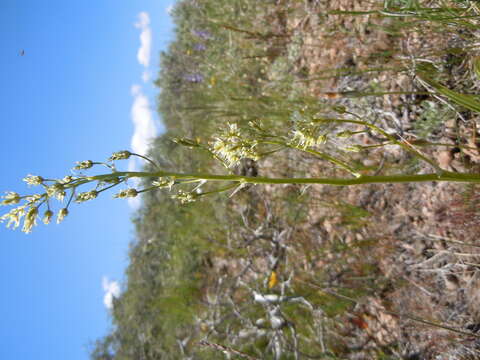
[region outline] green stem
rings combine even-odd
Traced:
[[[147,161],[153,165],[154,167],[159,168],[159,166],[153,161],[145,156],[139,154],[133,153],[131,153],[131,155],[139,157]]]
[[[395,183],[418,182],[443,181],[454,182],[480,183],[480,174],[458,173],[447,171],[443,171],[437,173],[406,175],[391,175],[363,176],[356,178],[282,178],[252,177],[236,175],[221,175],[198,173],[185,174],[166,171],[146,172],[133,172],[128,171],[102,175],[97,175],[86,178],[86,181],[99,181],[107,179],[112,176],[129,178],[168,177],[178,179],[198,179],[210,181],[230,181],[242,183],[259,184],[321,184],[341,186],[346,186],[379,183]]]

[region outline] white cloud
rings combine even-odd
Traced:
[[[150,22],[150,18],[148,12],[140,12],[138,15],[138,21],[134,26],[141,29],[140,38],[140,48],[138,49],[137,56],[139,63],[145,67],[149,67],[151,52],[152,36],[152,32],[149,26]]]
[[[115,297],[119,297],[120,293],[120,286],[118,282],[109,280],[105,275],[102,279],[102,286],[105,293],[103,301],[107,309],[112,309],[113,305],[113,298]]]
[[[142,29],[148,27],[148,26],[150,23],[150,18],[148,13],[146,12],[140,12],[138,15],[138,21],[139,22],[135,23],[135,26]]]
[[[149,81],[151,78],[151,73],[147,70],[145,70],[142,74],[142,79],[144,83],[150,82]]]
[[[174,4],[171,4],[166,7],[166,12],[167,14],[172,15],[172,13],[174,9]]]
[[[135,98],[131,110],[131,115],[134,127],[134,132],[131,141],[131,147],[134,152],[142,155],[146,155],[150,144],[157,134],[157,128],[154,121],[148,98],[143,94],[140,85],[133,85],[131,89],[132,96]]]
[[[134,130],[131,140],[131,148],[133,152],[142,155],[146,155],[150,147],[151,143],[157,135],[157,129],[150,106],[148,98],[142,93],[142,89],[140,85],[132,85],[131,92],[134,99],[131,110],[131,114]],[[143,160],[136,157],[134,158],[130,158],[128,165],[128,171],[140,171]],[[128,205],[134,210],[139,208],[141,204],[141,197],[138,196],[134,198],[128,198]],[[129,186],[134,187],[138,187],[139,183],[131,178]]]

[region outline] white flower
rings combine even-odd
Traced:
[[[258,144],[257,141],[250,139],[242,133],[236,124],[228,124],[228,128],[215,139],[210,148],[211,152],[224,161],[228,167],[233,167],[243,158],[250,158],[255,160],[259,160],[259,155],[255,148]]]
[[[74,177],[73,177],[69,175],[65,176],[62,180],[58,181],[63,184],[67,184],[71,182],[73,179],[74,181]]]
[[[196,199],[196,195],[190,192],[186,192],[182,190],[178,190],[180,191],[175,195],[172,196],[172,198],[177,199],[183,204],[186,204],[194,202]]]
[[[24,223],[24,227],[23,225],[22,231],[28,234],[36,224],[36,220],[38,215],[38,208],[36,207],[31,207],[28,211],[25,216]]]
[[[75,202],[80,203],[94,199],[98,196],[98,192],[96,190],[92,190],[92,191],[85,192],[78,194],[75,200]]]
[[[113,196],[116,198],[128,198],[135,197],[138,195],[138,191],[136,189],[132,188],[128,189],[122,190],[117,194]]]
[[[34,195],[26,197],[28,204],[26,204],[32,206],[33,205],[37,202],[42,198],[42,195],[38,194],[34,194]]]
[[[6,220],[8,220],[7,227],[8,229],[13,223],[13,229],[17,228],[19,225],[21,219],[25,214],[25,205],[23,205],[13,209],[8,213],[0,217],[0,221],[2,222]]]
[[[15,192],[6,192],[6,195],[2,197],[4,200],[0,202],[0,205],[10,205],[17,204],[20,200],[21,199],[19,194]]]
[[[327,136],[322,134],[317,136],[315,129],[310,129],[304,128],[302,129],[298,129],[293,132],[293,138],[291,142],[294,146],[298,146],[304,149],[311,147],[320,145],[324,144],[327,140]]]
[[[59,201],[63,201],[64,197],[65,197],[66,193],[64,190],[64,186],[60,183],[57,182],[47,188],[47,194],[49,197],[53,197],[55,196]]]
[[[24,181],[29,185],[37,186],[42,184],[44,179],[42,177],[29,174],[22,180]]]
[[[159,180],[158,181],[154,181],[153,180],[152,185],[160,188],[163,187],[168,187],[170,191],[175,183],[175,180],[171,178],[169,179],[165,179],[159,178]]]
[[[45,225],[48,225],[50,222],[53,215],[53,212],[50,210],[49,210],[45,211],[45,212],[42,220]]]
[[[62,208],[59,212],[57,216],[57,224],[58,224],[64,220],[64,219],[68,214],[69,213],[67,208]]]

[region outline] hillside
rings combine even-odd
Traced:
[[[374,184],[343,187],[324,185],[259,185],[202,196],[192,203],[180,204],[168,190],[145,193],[143,206],[135,218],[136,240],[131,246],[123,293],[113,304],[111,333],[92,346],[91,359],[224,359],[225,354],[238,359],[478,359],[480,254],[477,186],[459,183],[427,182],[423,183]],[[350,173],[380,175],[425,173],[432,165],[421,158],[433,159],[444,170],[478,174],[480,161],[477,137],[479,74],[479,7],[475,1],[388,0],[384,1],[342,0],[270,0],[178,0],[172,14],[176,24],[176,39],[162,56],[158,78],[158,109],[168,131],[156,140],[149,156],[162,168],[170,171],[251,174],[272,177],[346,177]],[[229,169],[194,144],[211,142],[229,123],[256,130],[273,140],[257,161],[244,161]],[[306,139],[278,148],[278,139],[304,129],[312,122],[317,151],[306,151]],[[341,123],[324,120],[348,116],[359,123]],[[382,134],[364,123],[383,129]]]

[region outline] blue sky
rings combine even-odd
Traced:
[[[149,136],[163,128],[154,111],[157,91],[150,83],[158,71],[158,52],[167,46],[172,36],[172,24],[166,10],[174,0],[142,0],[64,1],[2,0],[0,6],[0,35],[2,39],[0,62],[0,109],[2,130],[0,191],[33,192],[20,181],[29,173],[51,178],[67,176],[77,160],[105,160],[114,151],[125,149],[144,150]],[[135,237],[130,219],[133,213],[131,206],[125,201],[112,198],[112,194],[104,194],[100,199],[70,207],[70,214],[62,224],[38,225],[30,235],[0,227],[0,283],[2,287],[0,301],[0,359],[87,359],[87,344],[106,333],[109,326],[109,315],[104,303],[105,290],[102,286],[103,279],[122,281],[124,269],[128,260],[128,245]],[[3,206],[1,214],[9,209]]]

